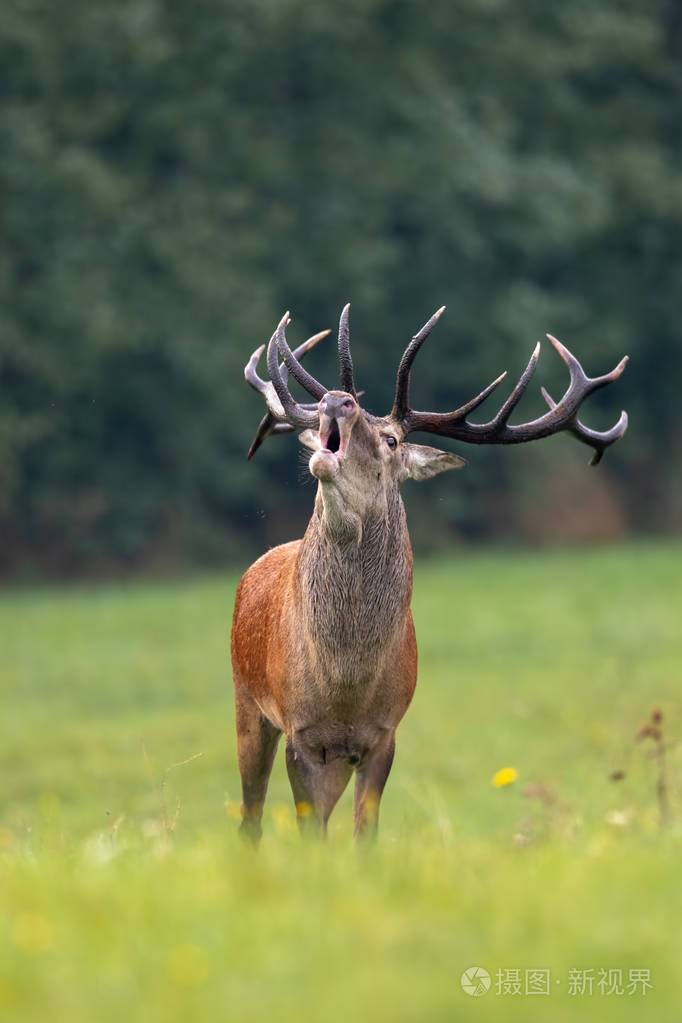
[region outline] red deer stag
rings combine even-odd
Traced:
[[[325,833],[329,816],[355,769],[354,828],[356,836],[376,831],[379,803],[393,760],[396,729],[410,703],[416,683],[417,650],[410,606],[414,562],[399,487],[408,477],[420,481],[467,464],[459,455],[405,441],[415,430],[474,444],[519,444],[567,431],[594,449],[591,465],[599,461],[605,448],[625,434],[627,413],[606,433],[588,429],[576,417],[584,398],[621,376],[627,357],[610,373],[591,379],[564,345],[547,335],[569,370],[570,384],[558,404],[542,389],[549,410],[532,422],[514,425],[508,422],[537,365],[539,343],[520,379],[496,415],[486,423],[471,422],[469,417],[502,381],[504,373],[458,410],[446,413],[413,411],[408,401],[412,361],[444,310],[435,313],[408,345],[399,364],[393,409],[385,418],[369,414],[358,403],[349,344],[348,305],[341,315],[338,339],[341,390],[328,390],[301,366],[299,360],[327,331],[314,337],[292,352],[284,336],[289,314],[285,314],[267,348],[268,383],[258,376],[256,367],[265,345],[254,352],[245,369],[246,381],[263,396],[268,409],[249,452],[249,458],[268,435],[301,430],[299,440],[313,452],[308,470],[319,481],[313,513],[303,539],[272,548],[251,566],[241,580],[236,596],[231,645],[235,688],[238,753],[243,792],[241,831],[258,841],[269,775],[280,736],[286,734],[286,762],[300,826]],[[288,387],[289,371],[313,398],[315,403],[297,404]]]

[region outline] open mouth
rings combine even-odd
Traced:
[[[313,455],[309,464],[311,474],[323,482],[329,482],[334,479],[338,472],[345,452],[345,447],[348,439],[346,434],[347,420],[340,421],[336,418],[322,414],[320,418],[319,438],[320,448]]]
[[[338,453],[341,443],[341,438],[338,423],[336,419],[332,419],[330,425],[330,430],[325,442],[326,449],[334,453]]]

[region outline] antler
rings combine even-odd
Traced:
[[[628,427],[628,417],[627,412],[623,410],[617,423],[610,430],[601,432],[592,430],[581,423],[576,414],[568,421],[565,430],[570,433],[578,440],[594,448],[594,452],[589,464],[594,466],[600,462],[605,448],[622,437]],[[557,409],[557,404],[543,386],[541,392],[550,409]],[[624,357],[611,375],[614,380],[618,377],[625,367],[629,357]],[[546,335],[554,344],[561,344],[550,335]]]
[[[268,345],[267,362],[271,380],[266,382],[258,375],[256,367],[266,346],[262,345],[253,353],[244,370],[245,380],[264,397],[268,411],[261,421],[246,458],[251,459],[266,438],[272,434],[288,433],[301,428],[319,426],[317,404],[296,403],[287,387],[289,372],[286,364],[279,365],[276,351],[283,346],[302,373],[306,372],[298,362],[312,347],[329,334],[330,330],[323,331],[309,338],[292,352],[287,345],[284,332],[290,320],[288,311],[280,322]],[[326,393],[327,388],[322,388],[322,393]]]
[[[623,435],[628,425],[627,413],[622,412],[617,424],[608,431],[600,432],[588,429],[577,418],[578,409],[588,395],[619,378],[628,362],[626,355],[610,373],[593,378],[587,376],[579,362],[565,346],[551,335],[546,335],[568,368],[570,376],[569,386],[559,402],[555,403],[546,391],[541,390],[550,410],[542,416],[526,424],[510,425],[508,420],[523,394],[536,368],[540,349],[537,345],[519,381],[494,418],[483,424],[470,423],[466,417],[481,404],[506,376],[505,372],[461,408],[448,413],[420,412],[409,408],[409,381],[411,366],[420,347],[444,311],[444,306],[434,314],[406,348],[397,372],[395,401],[391,415],[407,433],[420,431],[476,444],[507,444],[528,442],[566,430],[581,441],[593,447],[595,452],[590,464],[599,462],[605,449]]]
[[[564,395],[557,404],[543,387],[542,393],[550,411],[529,423],[510,425],[509,420],[536,369],[540,348],[538,344],[517,384],[493,419],[485,423],[470,423],[467,417],[478,408],[507,375],[505,371],[465,405],[449,413],[421,412],[410,409],[409,402],[410,371],[416,355],[444,311],[442,306],[413,338],[402,356],[397,373],[395,397],[391,417],[407,434],[420,431],[477,444],[510,444],[523,443],[566,431],[595,450],[590,465],[599,463],[607,447],[622,437],[628,426],[628,415],[623,411],[617,423],[610,430],[599,432],[584,426],[577,417],[580,406],[590,394],[619,378],[628,362],[626,355],[610,373],[594,378],[587,377],[580,363],[564,345],[551,335],[546,335],[569,369],[570,381]],[[255,370],[265,345],[254,352],[245,369],[246,381],[265,398],[268,412],[261,422],[248,454],[250,459],[267,436],[320,425],[317,403],[329,390],[302,367],[299,360],[320,340],[329,334],[328,330],[315,335],[292,351],[286,341],[285,332],[290,316],[286,312],[267,346],[267,363],[271,381],[263,381]],[[357,398],[349,340],[349,305],[345,305],[340,318],[338,340],[341,387]],[[289,372],[317,400],[313,403],[297,404],[287,386]],[[285,362],[279,365],[278,352]]]

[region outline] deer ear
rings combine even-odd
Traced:
[[[299,442],[305,446],[315,451],[319,450],[321,448],[321,444],[318,432],[317,432],[312,429],[305,429],[298,435]]]
[[[428,479],[442,472],[465,467],[467,463],[465,459],[455,454],[443,451],[432,447],[409,443],[402,446],[406,456],[407,475],[414,480],[420,481]]]

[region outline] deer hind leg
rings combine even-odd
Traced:
[[[296,807],[297,822],[302,833],[316,833],[326,836],[329,817],[350,779],[353,769],[347,760],[336,758],[329,762],[315,760],[294,747],[293,743],[288,739],[286,750],[287,769]]]
[[[395,732],[389,732],[379,744],[368,751],[357,769],[354,797],[354,835],[356,839],[374,838],[377,831],[380,800],[392,765],[395,748]]]
[[[246,838],[257,844],[262,834],[262,813],[270,775],[281,732],[264,717],[256,703],[242,684],[235,679],[236,717],[239,768],[242,782],[242,820],[239,832]]]

